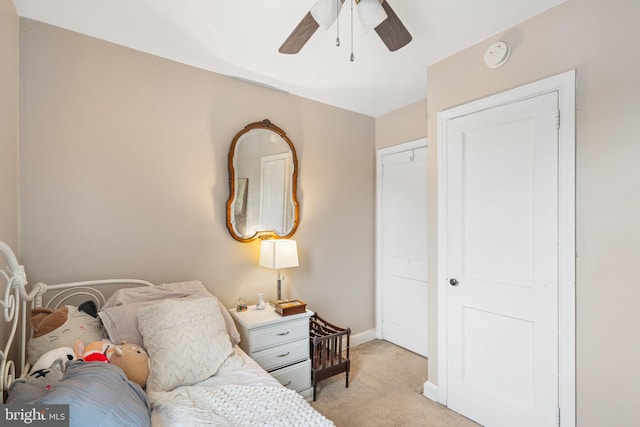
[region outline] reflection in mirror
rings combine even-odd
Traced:
[[[294,145],[282,130],[266,119],[248,125],[235,136],[232,142],[229,154],[230,197],[227,203],[227,227],[234,238],[242,242],[248,242],[260,237],[288,238],[293,235],[298,225],[299,209],[296,196],[297,182],[297,159]]]

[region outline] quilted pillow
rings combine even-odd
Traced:
[[[143,339],[143,345],[150,357],[150,371],[147,383],[147,393],[169,391],[179,386],[194,384],[215,375],[233,351],[230,340],[226,331],[224,319],[220,311],[219,304],[215,297],[194,299],[170,299],[140,309],[138,313],[138,326]]]

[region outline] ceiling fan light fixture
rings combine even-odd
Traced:
[[[358,4],[360,18],[364,29],[373,28],[389,51],[393,52],[407,45],[412,40],[412,36],[389,4],[389,0],[350,0],[351,10],[351,20],[350,24],[352,44],[353,44],[353,13],[354,3]],[[339,21],[339,15],[342,5],[347,0],[316,0],[315,4],[294,29],[278,50],[282,54],[296,54],[301,50],[321,25],[327,30],[335,21]],[[340,46],[339,25],[336,25],[336,45]]]
[[[311,15],[322,28],[326,30],[334,23],[342,7],[342,1],[338,0],[318,0],[310,10]]]
[[[387,15],[379,0],[360,0],[358,3],[358,13],[362,26],[367,30],[375,28],[387,19]]]

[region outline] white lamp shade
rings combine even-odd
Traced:
[[[265,267],[272,269],[279,269],[299,266],[296,240],[282,239],[274,239],[272,240],[262,240],[260,248],[260,258],[259,265]]]
[[[333,24],[341,10],[342,4],[342,0],[318,0],[310,10],[311,15],[324,30],[326,30]]]
[[[387,15],[379,0],[361,0],[358,4],[358,14],[362,24],[365,29],[373,29],[379,25],[385,20],[387,19]]]

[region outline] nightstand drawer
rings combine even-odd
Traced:
[[[258,352],[264,349],[280,345],[285,343],[303,339],[308,339],[309,323],[308,319],[303,319],[292,322],[288,322],[258,329],[251,332],[250,336],[252,353]]]
[[[297,364],[276,370],[271,372],[271,375],[286,387],[296,391],[300,391],[311,387],[311,382],[310,361],[306,360]]]
[[[305,359],[309,359],[309,343],[307,339],[287,344],[274,348],[252,353],[251,356],[261,367],[268,371],[281,367],[286,366]]]

